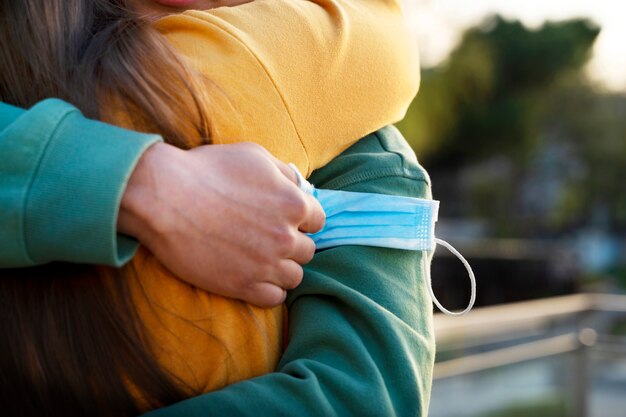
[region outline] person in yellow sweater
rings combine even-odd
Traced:
[[[235,7],[205,11],[195,10],[167,16],[155,22],[156,27],[188,62],[215,86],[208,91],[212,106],[210,131],[213,144],[220,144],[251,140],[263,146],[282,161],[295,163],[303,174],[321,167],[361,137],[387,124],[401,119],[417,88],[419,75],[414,46],[405,26],[397,3],[392,1],[370,2],[357,1],[317,2],[269,1],[260,0]],[[201,293],[175,279],[145,250],[133,260],[141,286],[151,303],[165,307],[158,312],[142,304],[138,306],[156,341],[158,361],[186,381],[199,381],[194,388],[204,391],[272,370],[280,355],[283,307],[270,310],[252,308],[252,314],[261,326],[251,325],[250,312],[237,303],[208,293]],[[215,368],[205,357],[225,357],[225,366]],[[199,321],[207,315],[207,304],[211,305],[213,320]],[[381,103],[377,108],[365,103]]]
[[[45,96],[56,95],[74,102],[87,114],[124,127],[163,134],[167,142],[186,149],[209,142],[215,145],[252,141],[262,146],[283,162],[293,162],[304,174],[320,168],[364,135],[402,118],[420,83],[416,52],[397,1],[322,0],[318,1],[259,0],[234,7],[205,8],[229,2],[203,2],[129,0],[130,11],[111,1],[39,2],[30,0],[28,17],[42,26],[33,29],[53,35],[57,32],[71,33],[74,44],[51,45],[59,50],[42,51],[38,59],[60,76],[41,78],[56,87],[50,91],[31,81],[39,75],[31,59],[19,60],[20,52],[16,49],[17,62],[32,70],[8,75],[16,79],[11,87],[23,93],[14,104],[26,106]],[[78,292],[89,275],[95,290],[101,285],[109,301],[135,322],[127,324],[145,346],[128,348],[130,363],[141,349],[148,349],[158,366],[154,378],[179,397],[162,395],[163,387],[145,385],[147,372],[122,367],[113,354],[113,373],[143,410],[272,371],[281,353],[284,308],[262,309],[200,290],[178,279],[175,271],[166,270],[153,256],[160,248],[143,248],[120,275],[108,269],[44,267],[31,273],[34,280],[18,277],[17,282],[36,281],[37,275],[56,275],[63,284],[73,278]],[[91,318],[84,298],[65,307]],[[76,56],[75,67],[56,67],[58,56]],[[19,22],[7,7],[0,18]],[[95,379],[94,390],[101,396],[104,380]],[[171,10],[172,4],[188,10]],[[141,365],[150,371],[153,362]],[[73,23],[64,28],[53,25]],[[57,20],[48,17],[56,12]]]

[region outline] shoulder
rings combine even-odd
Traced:
[[[420,165],[414,152],[400,132],[394,126],[389,125],[366,136],[353,145],[324,167],[316,170],[309,179],[317,188],[338,189],[361,192],[402,195],[425,198],[431,198],[431,182],[426,170]]]

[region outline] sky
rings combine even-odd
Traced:
[[[587,69],[589,76],[610,90],[626,92],[626,1],[620,0],[404,0],[410,21],[418,40],[423,66],[432,66],[442,61],[457,43],[464,28],[478,24],[489,14],[498,13],[508,18],[518,19],[530,27],[537,27],[547,20],[560,20],[577,17],[587,17],[599,24],[602,30],[594,46],[593,57]]]

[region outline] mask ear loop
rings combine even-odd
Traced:
[[[476,283],[474,273],[468,261],[451,245],[447,242],[441,239],[435,238],[435,242],[440,245],[445,247],[461,261],[465,267],[469,275],[471,286],[471,297],[468,306],[463,311],[457,312],[453,312],[443,307],[434,294],[432,287],[432,283],[430,271],[430,267],[427,263],[427,256],[423,257],[428,284],[428,288],[432,301],[437,307],[441,311],[446,314],[452,316],[461,316],[467,314],[472,308],[475,302],[476,292]]]

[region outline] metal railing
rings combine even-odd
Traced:
[[[594,328],[594,314],[604,313],[626,314],[626,296],[605,294],[578,294],[574,295],[476,309],[464,317],[451,317],[436,313],[434,320],[438,352],[451,352],[469,349],[477,352],[437,362],[434,369],[434,380],[448,378],[552,356],[571,353],[576,355],[572,398],[575,402],[572,409],[576,417],[587,417],[590,380],[589,349],[626,358],[626,338],[602,333],[602,329]],[[563,334],[551,335],[545,330],[552,328],[555,323],[567,322],[569,331]],[[481,347],[504,345],[481,352]]]

